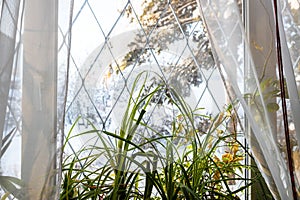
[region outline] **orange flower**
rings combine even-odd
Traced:
[[[234,157],[235,157],[238,150],[238,146],[239,148],[238,144],[235,143],[235,145],[234,143],[231,149],[232,152]]]
[[[229,153],[226,153],[222,155],[222,160],[224,163],[228,163],[232,161],[233,161],[233,155]]]
[[[236,157],[231,161],[235,162],[238,162],[244,160],[244,157],[242,156],[238,156]]]

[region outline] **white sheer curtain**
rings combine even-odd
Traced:
[[[1,4],[0,64],[1,74],[1,99],[0,110],[1,114],[0,122],[1,150],[6,150],[1,158],[2,173],[0,183],[1,187],[0,196],[12,196],[18,199],[55,199],[55,194],[59,186],[55,183],[58,173],[56,160],[57,156],[57,97],[56,93],[57,69],[57,12],[58,8],[57,1],[39,0],[31,0],[21,1],[17,0],[9,1],[4,0]]]
[[[31,0],[25,2],[24,34],[23,81],[22,110],[23,117],[22,120],[22,180],[27,184],[25,188],[28,189],[29,199],[53,199],[53,193],[55,192],[56,162],[56,106],[57,53],[57,1],[51,1]]]
[[[65,61],[69,45],[67,39],[68,35],[64,35],[62,48],[57,48],[58,26],[58,0],[51,1],[47,0],[2,0],[0,4],[0,128],[0,145],[1,149],[0,158],[0,195],[14,196],[18,199],[54,199],[60,187],[58,176],[60,172],[57,161],[58,145],[62,137],[58,135],[57,118],[63,123],[62,117],[57,115],[57,109],[63,117],[64,94],[65,89],[63,83],[66,70],[60,67],[62,79],[57,77],[57,56],[61,56]],[[257,40],[249,40],[251,29],[246,30],[235,0],[198,0],[199,6],[207,27],[216,56],[245,112],[253,131],[248,137],[251,144],[251,149],[270,189],[276,199],[292,199],[291,182],[286,163],[285,145],[281,138],[282,134],[280,127],[281,123],[276,120],[280,115],[280,110],[276,112],[270,112],[275,106],[273,101],[265,98],[266,94],[262,85],[270,80],[276,82],[276,74],[268,77],[260,76],[264,69],[272,71],[268,53],[276,45],[266,46]],[[288,101],[289,105],[291,134],[296,143],[293,147],[293,158],[299,158],[300,124],[300,106],[297,85],[300,55],[299,46],[296,36],[300,34],[298,14],[299,1],[283,0],[277,5],[280,11],[279,15],[281,43],[286,80],[289,97]],[[274,20],[273,10],[274,6],[270,1],[255,1],[261,3],[261,13],[249,13],[249,15],[263,15],[269,21]],[[270,30],[262,30],[261,35],[267,38],[275,38],[275,31],[267,24]],[[61,100],[57,103],[57,79],[62,81],[59,90]],[[300,167],[295,163],[296,178],[300,178]],[[264,65],[258,66],[256,60],[261,54]],[[66,10],[66,19],[70,15]]]
[[[1,5],[0,22],[0,73],[1,80],[0,87],[0,113],[1,111],[0,120],[0,135],[2,139],[3,134],[5,119],[5,115],[7,107],[9,90],[10,86],[13,66],[15,54],[18,49],[17,49],[15,45],[16,39],[16,34],[18,26],[18,20],[20,1],[16,0],[17,1],[2,1],[0,5]],[[0,141],[0,147],[2,147],[2,141]]]
[[[16,82],[15,76],[17,73],[17,57],[20,47],[20,43],[17,42],[17,35],[19,15],[20,10],[19,10],[21,2],[19,0],[13,1],[3,1],[1,1],[0,8],[1,10],[0,17],[0,139],[1,137],[0,144],[0,177],[1,197],[6,192],[8,192],[18,196],[20,192],[17,188],[13,187],[13,181],[10,181],[10,176],[18,176],[18,173],[11,174],[13,170],[20,170],[18,169],[13,169],[9,171],[11,161],[14,162],[18,162],[17,160],[20,155],[20,151],[16,150],[12,151],[12,148],[7,148],[15,145],[11,138],[22,128],[17,125],[20,117],[19,107],[14,107],[14,103],[20,95],[18,88],[21,84]],[[15,96],[12,98],[12,88],[14,88]],[[13,156],[8,154],[14,154],[15,159],[8,159]]]
[[[242,16],[239,11],[236,1],[231,1],[217,0],[213,1],[205,0],[198,0],[201,12],[206,24],[216,57],[220,62],[231,85],[245,112],[252,129],[251,133],[248,137],[251,146],[251,150],[256,158],[259,167],[275,199],[292,199],[293,195],[288,168],[286,163],[285,144],[280,127],[282,124],[282,118],[280,110],[276,112],[273,108],[277,107],[276,98],[268,98],[267,95],[271,92],[266,83],[271,82],[275,83],[277,79],[274,66],[276,65],[276,52],[275,45],[276,31],[274,23],[274,6],[272,1],[249,1],[253,7],[257,6],[255,11],[250,11],[245,19],[254,20],[256,14],[256,22],[246,22],[254,24],[248,31],[242,21]],[[281,42],[286,80],[289,95],[290,125],[298,124],[291,129],[291,135],[296,136],[292,139],[299,140],[299,99],[295,76],[295,70],[297,70],[298,62],[296,58],[293,64],[289,53],[292,53],[298,59],[299,49],[295,44],[292,48],[287,48],[297,41],[287,42],[286,35],[291,38],[295,32],[288,32],[288,26],[283,27],[283,22],[288,17],[293,18],[293,13],[287,11],[290,4],[286,1],[280,1],[279,5],[280,11],[284,11],[282,16],[279,12],[279,19]],[[298,144],[293,146],[294,154],[298,153]],[[289,25],[294,26],[298,31],[298,27],[294,22],[290,20]],[[259,37],[253,37],[253,32],[260,33]],[[258,64],[258,59],[262,59],[262,65]],[[295,166],[296,174],[299,169]],[[293,3],[300,3],[296,1]]]

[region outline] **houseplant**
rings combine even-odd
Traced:
[[[118,129],[114,132],[98,129],[90,122],[92,129],[71,135],[74,130],[75,123],[66,138],[64,150],[72,138],[80,137],[84,135],[95,134],[102,145],[85,145],[77,151],[65,156],[63,166],[63,176],[60,199],[167,199],[236,199],[261,175],[256,175],[256,169],[244,163],[245,155],[251,156],[245,147],[238,139],[237,128],[228,127],[228,123],[235,127],[236,116],[232,105],[227,106],[224,110],[214,117],[202,114],[203,109],[193,110],[175,90],[162,81],[150,90],[146,87],[147,83],[147,74],[143,72],[137,76],[132,86],[127,106],[124,110],[123,119]],[[157,102],[165,102],[173,107],[174,113],[167,128],[168,132],[163,132],[151,122],[151,113],[159,106]],[[250,180],[243,176],[243,169],[253,170],[253,174]]]

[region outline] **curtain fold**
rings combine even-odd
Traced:
[[[290,38],[292,34],[296,32],[289,32],[288,30],[284,29],[283,18],[283,17],[287,17],[287,12],[285,15],[285,7],[289,6],[287,1],[283,1],[283,6],[279,3],[277,4],[279,12],[278,13],[278,18],[280,29],[280,36],[281,40],[282,54],[284,70],[286,77],[286,84],[288,91],[289,98],[288,99],[290,103],[290,108],[292,120],[295,127],[295,134],[294,134],[297,140],[298,147],[299,147],[300,137],[300,106],[299,93],[297,87],[294,66],[298,64],[297,62],[292,63],[292,61],[290,51],[288,47],[288,42],[286,38],[287,34]],[[298,57],[300,56],[299,51],[293,51],[292,53]],[[292,23],[294,23],[293,20]],[[297,26],[296,27],[299,29]],[[298,67],[297,65],[296,68]]]
[[[17,56],[20,49],[20,45],[18,37],[19,22],[19,17],[21,1],[20,0],[8,1],[1,1],[0,8],[1,9],[0,14],[0,151],[0,196],[2,197],[4,193],[12,193],[16,196],[20,192],[19,188],[11,187],[10,177],[18,177],[19,173],[19,164],[15,165],[12,169],[12,162],[17,162],[20,155],[18,149],[14,149],[14,147],[18,146],[18,141],[16,137],[20,131],[19,120],[21,114],[19,107],[14,105],[20,103],[20,93],[19,88],[20,84],[15,76],[17,74],[18,68]]]
[[[210,39],[216,55],[216,59],[220,60],[220,62],[225,72],[229,82],[241,104],[252,129],[251,135],[247,138],[251,146],[251,150],[271,192],[276,199],[291,199],[292,195],[290,179],[283,153],[278,144],[278,138],[275,106],[277,109],[276,98],[270,98],[270,93],[274,92],[269,87],[270,83],[275,83],[277,78],[268,77],[264,76],[268,66],[268,56],[263,55],[263,51],[274,46],[261,46],[256,40],[248,41],[247,33],[242,22],[242,18],[238,9],[236,1],[218,1],[198,0],[198,2],[202,15],[207,27]],[[291,75],[291,70],[286,68],[287,76],[292,79],[288,85],[290,94],[295,94],[295,79]],[[265,56],[265,65],[261,66],[256,66],[253,56]],[[266,3],[261,6],[265,12],[269,10],[273,11],[272,2]],[[250,47],[251,45],[262,52],[261,55],[254,55]],[[274,31],[271,30],[271,35],[263,35],[268,32],[261,30],[262,35],[267,39],[274,37]],[[269,17],[269,21],[274,17],[271,13],[259,13],[258,11],[257,15],[265,15]],[[294,107],[296,110],[298,101],[294,95]],[[288,60],[288,56],[285,64],[289,64]],[[285,42],[284,46],[288,46]],[[255,13],[248,13],[252,15]],[[286,48],[284,52],[287,53]]]
[[[25,199],[53,199],[57,189],[56,182],[56,162],[57,117],[57,82],[57,10],[58,2],[45,0],[27,0],[25,4],[24,29],[23,38],[24,49],[23,64],[23,83],[22,106],[22,169],[21,174],[22,180],[25,184],[24,188],[26,193]]]
[[[9,89],[11,85],[13,64],[15,56],[16,51],[16,34],[18,27],[19,12],[20,0],[10,1],[5,0],[1,2],[0,27],[0,103],[0,138],[2,139],[4,134],[4,129],[7,110],[8,101]],[[0,150],[2,147],[2,140],[0,141]]]
[[[300,140],[300,102],[299,98],[300,84],[300,53],[299,49],[300,45],[300,26],[299,15],[300,1],[294,1],[282,0],[278,6],[278,10],[280,10],[279,22],[280,28],[280,35],[282,39],[281,42],[283,58],[283,64],[285,72],[287,85],[288,95],[289,96],[288,101],[290,105],[288,111],[290,114],[290,119],[289,123],[290,127],[290,133],[292,140],[291,144],[293,152],[294,167],[295,171],[296,180],[299,186],[300,178],[300,162],[299,164],[300,156],[299,148]]]
[[[57,167],[57,155],[58,151],[57,142],[62,138],[57,135],[57,57],[58,1],[38,0],[26,0],[28,1],[14,0],[11,1],[3,0],[0,5],[1,10],[0,29],[0,75],[1,79],[0,90],[0,136],[1,138],[0,143],[1,151],[5,153],[0,157],[1,161],[2,172],[0,175],[0,196],[12,199],[55,199],[56,192],[59,191],[59,184],[57,184],[57,177],[60,173]]]

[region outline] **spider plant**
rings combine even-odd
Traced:
[[[102,145],[85,146],[78,151],[65,157],[63,165],[63,174],[62,189],[60,198],[65,200],[78,199],[111,199],[115,200],[122,199],[142,199],[146,200],[155,199],[169,200],[174,199],[238,199],[238,195],[255,182],[257,177],[246,179],[242,173],[244,169],[255,170],[257,169],[243,163],[245,157],[248,152],[244,146],[237,138],[236,128],[228,129],[228,123],[235,119],[232,104],[226,108],[215,117],[200,114],[201,109],[193,110],[175,90],[166,84],[161,84],[145,94],[145,86],[147,82],[147,77],[141,82],[144,73],[140,73],[133,84],[127,106],[124,111],[123,119],[118,130],[114,132],[99,130],[90,122],[92,129],[72,136],[75,123],[67,136],[64,150],[71,139],[88,134],[95,134]],[[160,102],[162,98],[175,109],[167,134],[163,133],[149,122],[151,115],[144,114],[150,112],[152,104],[157,103],[155,97],[159,97]],[[207,125],[200,124],[198,119],[204,120]],[[136,135],[140,138],[142,142],[136,142]],[[233,187],[233,184],[240,184],[239,187]],[[153,135],[147,136],[148,131]],[[150,150],[145,147],[150,146]]]
[[[112,132],[96,130],[96,127],[91,124],[94,128],[90,131],[84,132],[71,137],[70,136],[74,126],[71,129],[67,137],[66,144],[73,137],[77,137],[86,134],[96,133],[103,147],[95,146],[81,149],[79,152],[76,152],[75,156],[71,155],[64,160],[66,161],[63,165],[64,178],[62,186],[61,199],[78,199],[98,198],[103,195],[107,199],[128,199],[133,197],[138,198],[143,194],[138,190],[139,174],[140,171],[147,171],[147,166],[140,163],[135,160],[136,156],[144,154],[152,159],[151,155],[148,156],[141,146],[134,143],[133,138],[142,119],[146,108],[156,90],[146,95],[142,95],[143,88],[146,80],[142,83],[142,87],[138,92],[135,98],[133,96],[135,87],[143,74],[139,74],[134,82],[126,110],[125,110],[121,125],[118,131],[114,133]],[[94,171],[90,171],[94,162],[102,156],[108,161],[102,166],[98,168]],[[88,151],[99,152],[94,154],[89,154],[85,157],[80,155]],[[108,140],[106,136],[111,138],[115,141],[112,143]]]
[[[233,119],[233,109],[232,105],[228,106],[225,110],[212,119],[212,117],[199,114],[198,110],[192,110],[180,95],[178,95],[174,89],[168,87],[168,95],[169,101],[178,109],[178,114],[173,122],[171,138],[163,138],[167,141],[165,147],[166,156],[165,157],[165,166],[161,172],[157,172],[151,178],[152,183],[158,192],[161,199],[234,199],[239,197],[236,195],[248,187],[258,178],[253,176],[252,179],[246,180],[242,175],[242,169],[251,167],[241,163],[245,158],[247,151],[242,144],[238,141],[236,132],[230,132],[227,126],[228,122]],[[200,130],[195,119],[200,116],[204,118],[208,121],[209,125],[206,130]],[[244,183],[239,187],[234,189],[231,185],[235,182]],[[182,149],[182,144],[178,143],[178,138],[183,139],[184,143]],[[157,136],[161,133],[156,132]]]

